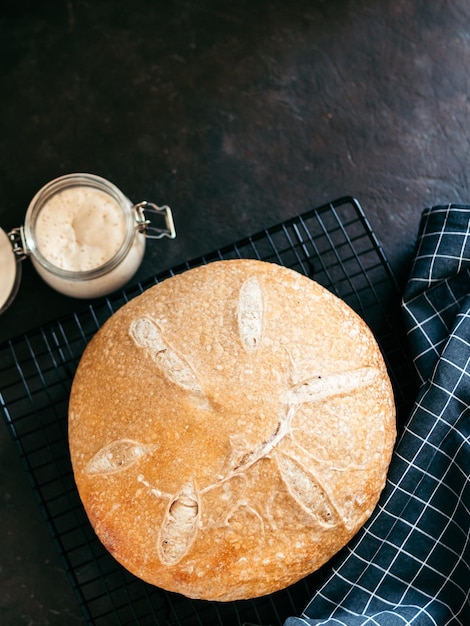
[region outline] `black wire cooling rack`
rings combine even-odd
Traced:
[[[30,478],[42,512],[64,563],[87,623],[97,626],[120,625],[161,626],[280,626],[288,616],[299,614],[322,579],[322,569],[284,591],[254,600],[223,603],[190,600],[148,585],[124,570],[107,552],[96,537],[87,519],[74,484],[67,443],[67,413],[69,392],[76,367],[88,341],[108,317],[125,303],[155,283],[192,267],[220,259],[255,258],[287,266],[311,277],[343,299],[364,318],[376,336],[386,359],[395,390],[399,424],[407,415],[414,390],[411,382],[414,378],[401,329],[399,308],[400,293],[389,266],[358,201],[348,197],[334,201],[205,256],[194,260],[93,304],[81,311],[12,340],[0,347],[0,406]]]

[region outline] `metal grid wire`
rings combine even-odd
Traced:
[[[272,626],[282,624],[286,617],[302,610],[323,575],[321,570],[283,591],[259,599],[227,603],[193,601],[146,584],[122,568],[103,547],[91,528],[74,484],[67,443],[67,412],[69,392],[76,367],[88,341],[108,317],[125,303],[152,285],[176,273],[217,259],[256,258],[287,266],[313,278],[342,298],[365,319],[375,334],[384,353],[395,389],[399,420],[406,416],[413,391],[411,382],[413,378],[400,327],[399,316],[400,295],[395,280],[359,203],[353,198],[342,198],[222,249],[161,274],[148,281],[93,303],[83,310],[0,346],[0,406],[32,482],[38,501],[76,593],[86,621],[92,625],[215,626],[226,624],[237,626]]]

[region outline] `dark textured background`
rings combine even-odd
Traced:
[[[173,207],[178,234],[176,241],[151,242],[136,279],[141,279],[346,194],[358,197],[401,284],[407,277],[421,211],[428,205],[469,201],[470,129],[470,5],[466,0],[410,1],[360,0],[216,0],[62,0],[46,1],[2,0],[0,7],[0,224],[6,231],[22,224],[29,201],[40,187],[59,175],[80,171],[93,172],[114,181],[133,201],[150,200]],[[0,424],[0,624],[58,625],[81,623],[77,607],[4,426]],[[0,342],[76,309],[77,302],[55,293],[39,280],[27,259],[23,264],[23,279],[17,300],[0,319]]]

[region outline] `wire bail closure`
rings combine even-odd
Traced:
[[[176,233],[172,212],[169,206],[165,205],[161,207],[151,202],[143,201],[132,206],[136,212],[137,231],[144,233],[146,238],[151,239],[160,239],[166,237],[170,239],[176,239]],[[160,228],[151,225],[151,221],[146,215],[146,213],[151,213],[156,215],[163,216],[165,223],[165,228]]]
[[[11,229],[7,234],[12,246],[13,252],[19,261],[23,261],[25,259],[29,256],[28,247],[25,238],[24,230],[23,226],[22,226]]]

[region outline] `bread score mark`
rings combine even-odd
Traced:
[[[186,555],[195,539],[197,533],[200,516],[200,505],[198,495],[191,481],[182,490],[170,503],[163,520],[157,545],[160,559],[163,563],[170,566],[176,564]]]
[[[319,485],[316,478],[314,479],[310,473],[306,472],[300,463],[289,456],[278,452],[276,455],[276,460],[283,480],[289,492],[299,505],[303,508],[319,522],[322,526],[334,526],[338,524],[339,517],[331,501],[328,497],[325,490]]]
[[[292,422],[295,413],[294,408],[289,408],[284,417],[280,419],[271,435],[264,441],[256,446],[253,450],[248,451],[240,458],[236,462],[231,472],[217,483],[205,489],[208,490],[219,485],[220,483],[225,482],[235,476],[245,472],[259,460],[268,456],[279,444],[283,438],[291,434],[292,430]]]
[[[122,439],[114,441],[100,449],[87,464],[85,470],[86,474],[98,475],[119,472],[128,468],[140,459],[158,448],[158,444],[144,444],[134,440],[128,439]]]
[[[263,293],[261,287],[257,278],[253,276],[245,280],[241,287],[239,294],[237,315],[238,319],[238,327],[240,339],[244,349],[248,352],[254,352],[260,347],[263,328]]]
[[[164,338],[162,331],[156,322],[146,317],[141,317],[132,321],[130,327],[130,335],[138,347],[146,349],[162,374],[169,380],[195,396],[201,398],[205,398],[204,393],[195,373],[185,359],[179,355],[168,343]]]
[[[292,405],[316,402],[323,399],[334,396],[348,394],[358,389],[370,386],[380,374],[379,370],[373,367],[366,367],[368,366],[344,372],[322,376],[318,375],[300,382],[285,390],[281,395],[281,401],[288,405]]]

